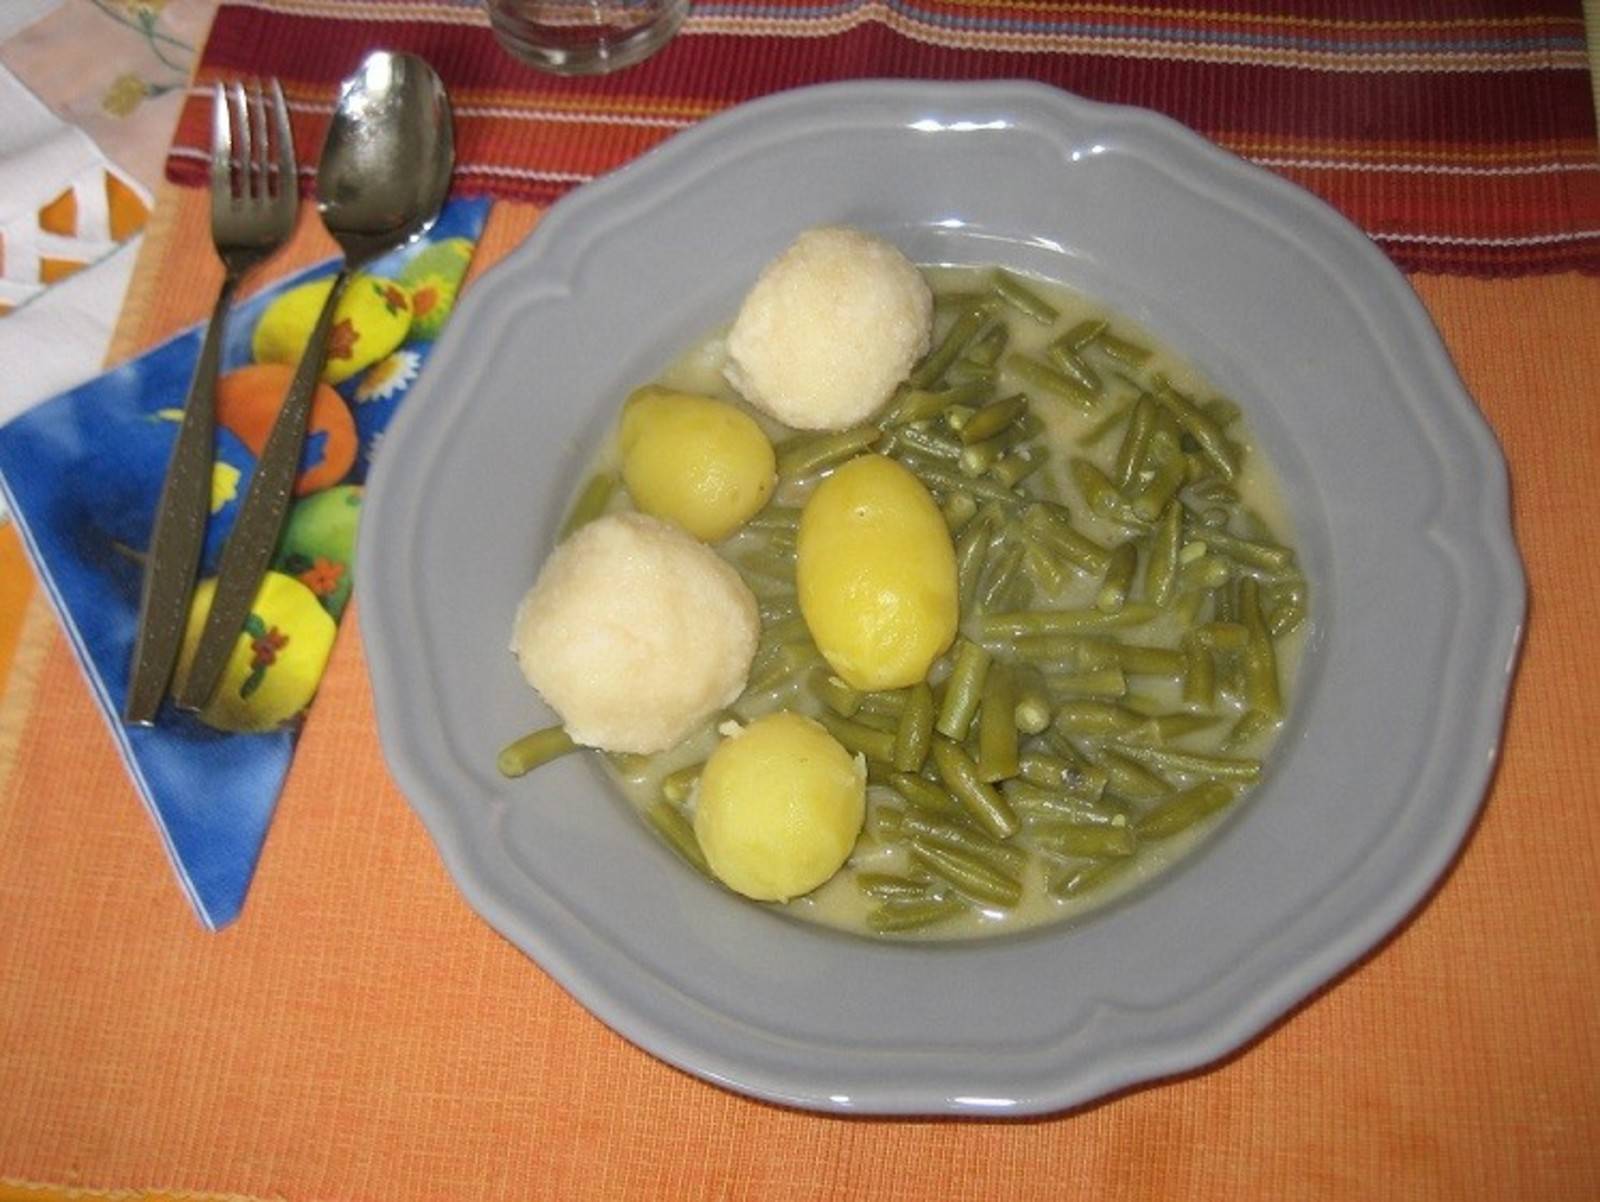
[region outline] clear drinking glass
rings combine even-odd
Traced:
[[[497,40],[510,54],[537,68],[565,75],[594,75],[613,71],[642,60],[665,44],[679,28],[690,0],[486,0],[492,28]]]

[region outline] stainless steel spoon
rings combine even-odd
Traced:
[[[334,312],[350,277],[369,262],[423,233],[436,220],[448,189],[454,158],[450,105],[441,81],[426,61],[409,54],[376,51],[343,83],[322,151],[316,185],[319,215],[346,256],[311,334],[285,400],[264,447],[253,478],[220,561],[216,591],[195,655],[177,696],[177,705],[190,710],[203,708],[216,689],[283,529],[305,438],[312,398],[323,368]]]

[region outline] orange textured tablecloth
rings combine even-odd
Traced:
[[[1,598],[0,653],[10,670],[0,702],[0,1202],[61,1196],[37,1185],[309,1199],[573,1198],[626,1199],[1230,1198],[1596,1199],[1600,1188],[1600,665],[1591,650],[1600,619],[1600,512],[1594,478],[1600,439],[1600,279],[1566,275],[1505,280],[1413,279],[1510,458],[1517,530],[1532,582],[1532,616],[1497,782],[1465,851],[1431,900],[1379,951],[1247,1048],[1210,1069],[1037,1121],[848,1120],[787,1111],[728,1094],[659,1063],[610,1032],[469,911],[381,762],[356,623],[345,623],[240,922],[217,935],[196,925],[41,596]],[[168,187],[161,196],[118,343],[124,355],[201,316],[214,280],[202,193]],[[537,210],[502,203],[493,215],[478,265],[502,254],[535,222]],[[305,220],[292,253],[298,262],[326,252],[319,228]]]

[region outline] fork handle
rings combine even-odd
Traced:
[[[221,558],[212,603],[192,664],[176,700],[180,707],[193,710],[203,709],[215,692],[276,547],[291,500],[314,394],[321,374],[335,310],[350,275],[346,267],[335,278],[257,464],[256,469]]]
[[[215,418],[215,399],[223,326],[241,275],[229,271],[221,284],[194,371],[157,507],[143,578],[137,631],[124,714],[129,724],[152,724],[172,677],[185,628],[210,509]]]

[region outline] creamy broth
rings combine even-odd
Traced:
[[[1050,450],[1046,465],[1018,490],[1060,501],[1070,511],[1074,527],[1107,547],[1129,539],[1129,530],[1094,513],[1067,470],[1068,459],[1085,456],[1105,465],[1115,456],[1125,422],[1089,448],[1079,441],[1160,375],[1186,395],[1207,400],[1216,393],[1197,372],[1130,321],[1063,287],[1030,279],[1027,284],[1061,313],[1048,326],[1012,312],[1008,351],[1044,360],[1048,344],[1081,320],[1105,320],[1111,332],[1153,352],[1137,369],[1101,360],[1106,391],[1091,414],[1040,394],[1001,363],[995,397],[1025,392],[1044,427],[1037,442]],[[974,902],[965,914],[890,938],[951,939],[1010,932],[1083,915],[1149,880],[1192,851],[1236,807],[1253,803],[1254,785],[1226,807],[1171,837],[1142,844],[1114,877],[1077,896],[1058,896],[1048,886],[1075,862],[1033,853],[1021,875],[1023,893],[1020,905],[1005,909]],[[774,908],[793,917],[868,935],[867,916],[880,902],[858,888],[856,873],[903,873],[912,867],[902,841],[877,837],[882,813],[905,805],[896,793],[881,784],[870,784],[866,828],[847,866],[812,894]],[[776,697],[745,698],[683,744],[652,758],[610,757],[612,776],[641,814],[659,801],[664,776],[704,760],[718,743],[718,727],[783,707],[815,716],[823,705],[809,690],[797,686]],[[1243,450],[1243,466],[1232,483],[1256,536],[1292,548],[1292,532],[1279,483],[1252,438],[1246,413],[1227,427],[1227,436]],[[669,388],[741,403],[723,377],[725,331],[719,331],[688,350],[655,381]],[[1235,698],[1219,701],[1216,726],[1171,740],[1173,750],[1266,760],[1282,724],[1238,744],[1223,746],[1244,705]],[[1035,594],[1028,608],[1076,609],[1093,607],[1101,582],[1098,576],[1069,572],[1060,591]],[[1149,623],[1102,633],[1129,643],[1173,649],[1185,626],[1174,607]],[[935,267],[923,269],[937,297],[982,292],[988,285],[988,269]],[[1292,701],[1308,624],[1304,622],[1275,643],[1279,681],[1286,707]],[[1133,676],[1129,691],[1154,710],[1177,711],[1182,707],[1180,682],[1156,676]],[[772,501],[783,506],[803,506],[815,479],[782,485]],[[747,529],[716,549],[734,563],[763,536]],[[777,444],[795,433],[749,409]],[[962,612],[962,634],[976,640],[975,613]],[[935,346],[953,318],[941,309],[935,329]],[[615,465],[615,448],[601,450],[597,468]],[[929,676],[934,683],[950,671],[947,654]],[[759,600],[773,597],[752,580]],[[692,794],[682,812],[692,818]],[[619,495],[611,508],[629,507]]]

